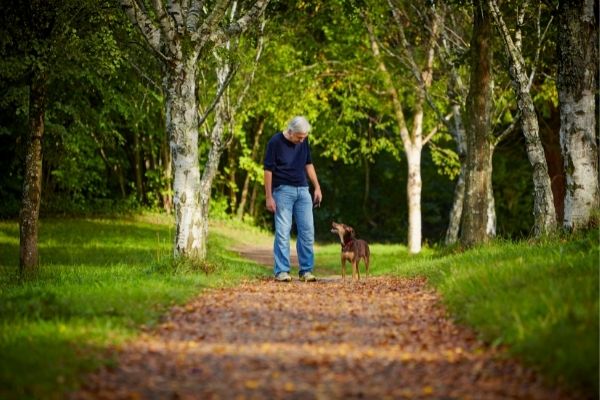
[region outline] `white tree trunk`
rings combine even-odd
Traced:
[[[579,1],[561,1],[559,12],[560,27],[558,44],[559,50],[558,87],[561,119],[560,136],[561,147],[565,165],[566,187],[563,227],[571,232],[588,225],[593,211],[600,205],[600,194],[598,178],[598,139],[595,96],[597,92],[598,56],[597,42],[598,37],[597,20],[594,14],[594,0],[581,0]]]
[[[420,167],[421,161],[421,156],[422,148],[416,145],[405,149],[407,157],[408,171],[407,190],[408,212],[409,219],[408,248],[410,254],[418,254],[421,250],[422,233],[421,200],[422,184]]]
[[[486,233],[489,238],[492,238],[496,236],[496,220],[495,205],[495,201],[491,176],[493,171],[492,164],[492,160],[490,157],[490,164],[489,168],[490,178],[490,183],[488,186],[488,201],[487,218]],[[493,149],[492,152],[493,155]]]
[[[173,169],[173,201],[176,223],[174,250],[175,257],[183,256],[195,259],[203,259],[206,254],[206,249],[204,237],[202,230],[203,217],[200,206],[200,177],[198,153],[198,124],[196,90],[196,58],[192,57],[187,60],[175,62],[173,67],[167,71],[165,80],[166,98],[166,120],[167,130],[169,135]]]
[[[437,14],[434,8],[430,9],[431,24],[427,27],[429,31],[430,36],[424,46],[425,57],[422,68],[418,66],[410,45],[405,36],[402,22],[400,16],[405,13],[392,2],[388,1],[391,10],[397,25],[401,43],[401,57],[406,61],[417,80],[416,87],[416,98],[412,106],[413,116],[412,130],[409,132],[403,109],[402,99],[395,87],[391,76],[380,53],[379,47],[372,26],[367,22],[367,27],[372,51],[384,78],[385,84],[391,99],[393,108],[407,160],[408,171],[407,188],[408,216],[408,250],[412,255],[421,252],[422,229],[421,200],[422,183],[420,167],[422,148],[437,130],[423,139],[423,122],[424,114],[423,107],[428,89],[432,83],[435,50],[441,16]]]
[[[534,200],[534,235],[538,236],[553,232],[556,227],[556,215],[550,177],[549,177],[547,164],[544,151],[539,134],[539,125],[532,98],[529,91],[529,79],[525,71],[525,64],[521,53],[514,43],[495,0],[488,0],[493,18],[504,42],[509,61],[509,69],[517,98],[518,107],[522,114],[521,122],[522,130],[526,140],[526,147],[529,160],[533,168]]]
[[[212,48],[223,46],[228,41],[244,32],[264,12],[269,0],[258,0],[235,21],[228,22],[227,10],[237,6],[226,0],[217,0],[209,5],[199,1],[179,2],[168,1],[166,5],[161,1],[145,2],[134,0],[121,0],[122,7],[133,24],[138,27],[150,48],[161,62],[165,70],[164,83],[166,95],[166,125],[172,157],[173,175],[173,204],[176,221],[174,252],[175,257],[183,257],[194,260],[203,260],[206,256],[206,246],[208,205],[212,170],[201,183],[198,156],[198,105],[196,95],[196,72],[200,53],[205,54]]]
[[[569,230],[576,230],[587,225],[594,210],[598,208],[600,196],[598,182],[598,148],[596,142],[597,138],[594,134],[595,118],[595,104],[594,93],[586,91],[579,100],[561,97],[561,126],[560,133],[561,145],[565,162],[566,182],[565,210],[563,223],[565,228]]]
[[[467,149],[465,131],[459,103],[452,106],[453,112],[453,117],[454,125],[452,131],[457,147],[457,153],[459,157],[460,165],[460,171],[457,180],[454,193],[453,204],[450,214],[448,228],[446,233],[445,242],[446,245],[451,245],[457,242],[460,228],[460,223],[462,215],[465,191],[466,159],[466,153]]]

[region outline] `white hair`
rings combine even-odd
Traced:
[[[295,116],[288,124],[287,129],[288,133],[304,133],[308,134],[311,128],[310,124],[304,116]]]

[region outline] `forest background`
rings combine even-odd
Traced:
[[[244,35],[222,47],[208,50],[198,65],[198,115],[205,119],[200,128],[199,152],[200,166],[205,166],[213,143],[210,136],[218,118],[223,127],[222,154],[211,192],[211,213],[215,216],[232,215],[269,228],[272,216],[265,210],[261,163],[266,141],[294,115],[305,114],[315,126],[309,140],[325,199],[315,214],[318,241],[334,240],[328,232],[331,220],[345,221],[371,241],[407,242],[409,223],[407,158],[394,101],[396,95],[411,135],[418,127],[427,139],[421,161],[422,187],[422,236],[425,243],[440,243],[446,238],[457,179],[465,160],[451,126],[464,117],[474,58],[470,47],[474,13],[472,3],[454,2],[413,4],[409,2],[362,2],[340,1],[272,1],[261,19]],[[132,212],[144,208],[173,212],[172,170],[165,110],[164,68],[115,2],[55,1],[14,5],[4,17],[14,22],[3,24],[0,117],[0,217],[17,217],[22,197],[27,136],[30,125],[30,81],[38,70],[44,78],[45,129],[42,142],[41,215],[102,213],[118,210]],[[510,239],[530,237],[534,230],[534,182],[519,121],[520,112],[509,72],[510,61],[499,31],[491,31],[488,39],[491,50],[490,135],[501,136],[493,153],[493,196],[496,225],[492,233]],[[502,13],[523,55],[545,155],[558,222],[564,218],[565,172],[559,137],[560,118],[557,89],[558,3],[516,1],[502,2]],[[225,64],[230,68],[225,91],[216,69]],[[219,92],[227,111],[209,113]],[[429,83],[421,79],[429,73]]]
[[[269,274],[266,269],[230,258],[231,242],[268,241],[260,228],[272,229],[272,215],[265,210],[262,162],[267,141],[295,115],[306,115],[313,125],[309,140],[325,201],[314,211],[321,273],[337,272],[339,247],[329,229],[332,220],[349,224],[380,253],[374,274],[424,276],[441,292],[454,317],[475,327],[492,345],[507,344],[524,359],[594,396],[598,393],[598,144],[598,4],[594,1],[483,1],[411,2],[402,0],[252,1],[35,0],[20,2],[0,1],[0,182],[0,291],[1,347],[0,379],[12,394],[36,393],[40,384],[53,392],[79,373],[52,369],[60,358],[66,367],[92,363],[71,345],[88,343],[88,330],[101,346],[156,320],[174,302],[185,302],[209,281],[219,285]],[[137,226],[135,220],[147,221],[145,210],[160,214],[158,223]],[[234,228],[224,234],[217,221],[226,219]],[[215,231],[208,247],[209,218]],[[38,232],[43,258],[38,257]],[[38,368],[42,359],[50,368]]]

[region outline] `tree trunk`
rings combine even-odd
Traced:
[[[595,0],[561,0],[559,8],[559,23],[558,46],[559,55],[557,84],[560,106],[560,139],[566,175],[566,187],[563,225],[566,230],[574,231],[587,226],[593,212],[600,204],[600,194],[598,182],[598,144],[596,115],[598,111],[595,99],[598,88],[598,20],[594,8]]]
[[[463,208],[465,189],[465,182],[466,166],[462,163],[457,180],[454,193],[453,203],[450,214],[448,227],[445,238],[445,244],[450,245],[455,244],[458,240],[459,231]]]
[[[221,47],[229,40],[242,34],[265,10],[269,0],[256,0],[245,13],[236,20],[228,24],[227,9],[237,9],[237,2],[219,0],[209,5],[198,1],[183,3],[170,1],[165,5],[161,0],[148,3],[131,0],[120,0],[124,11],[146,40],[150,48],[161,62],[165,71],[164,82],[166,102],[166,125],[172,157],[173,177],[173,201],[176,223],[174,250],[175,257],[183,257],[193,260],[203,260],[206,255],[206,236],[208,229],[208,204],[211,188],[206,186],[213,179],[200,179],[198,152],[198,105],[196,95],[196,72],[200,54],[206,55],[213,48]],[[210,164],[204,174],[209,178],[212,172],[208,173]]]
[[[207,160],[205,164],[200,182],[198,195],[199,197],[199,211],[200,221],[198,233],[198,238],[201,257],[203,260],[206,255],[206,247],[208,236],[208,225],[212,184],[214,179],[218,172],[219,161],[226,146],[224,138],[225,129],[230,117],[227,107],[227,101],[225,96],[221,96],[216,105],[215,110],[215,119],[211,133],[210,148]],[[227,83],[227,79],[231,66],[224,60],[225,64],[217,68],[217,78],[219,82],[219,89],[223,88]]]
[[[229,192],[229,211],[232,216],[237,210],[237,194],[239,190],[237,184],[236,180],[237,166],[239,163],[239,157],[236,153],[236,142],[231,140],[228,150],[228,165],[229,175],[227,185],[227,189]]]
[[[457,147],[457,152],[460,163],[460,169],[455,188],[453,203],[449,218],[449,222],[445,240],[445,245],[451,245],[457,242],[458,238],[463,207],[465,188],[466,162],[466,151],[467,153],[464,125],[462,121],[460,106],[457,102],[454,94],[449,94],[455,102],[452,107],[453,111],[453,117],[454,125],[452,131]]]
[[[469,212],[462,212],[461,225],[461,242],[465,247],[487,242],[490,238],[488,234],[489,192],[492,184],[492,176],[491,161],[493,150],[491,143],[491,119],[493,76],[492,71],[491,24],[488,5],[483,1],[478,0],[474,1],[474,24],[471,42],[471,70],[470,85],[466,107],[466,129],[467,149],[465,183],[465,195],[463,209]]]
[[[143,183],[142,170],[141,147],[137,125],[135,129],[132,133],[133,137],[133,157],[134,161],[133,163],[137,196],[136,196],[138,201],[141,202],[144,200],[144,194]]]
[[[533,168],[534,200],[534,235],[537,237],[554,231],[556,227],[556,215],[550,179],[543,147],[540,138],[538,121],[532,98],[529,91],[529,79],[525,71],[525,65],[521,53],[515,45],[503,20],[495,0],[489,0],[488,4],[496,24],[504,42],[509,61],[509,70],[516,94],[518,107],[521,112],[521,127],[526,140],[526,147],[529,160]]]
[[[173,201],[176,223],[174,251],[175,257],[183,257],[195,260],[202,260],[206,257],[205,236],[203,230],[203,220],[205,216],[200,199],[200,178],[198,152],[198,126],[196,88],[196,57],[191,57],[185,60],[174,60],[171,68],[168,69],[166,79],[166,124],[169,135],[173,169]]]
[[[490,175],[490,184],[488,187],[488,194],[487,192],[488,201],[487,217],[486,232],[488,237],[492,238],[496,236],[496,224],[495,201],[491,175],[493,168],[492,163],[492,159],[494,148],[495,147],[491,147],[491,153],[489,161],[490,163],[489,167]]]
[[[166,135],[162,135],[161,142],[161,159],[163,175],[162,187],[160,190],[162,197],[162,201],[163,207],[167,214],[171,213],[173,209],[172,182],[172,158],[168,142]]]
[[[408,203],[409,223],[408,246],[409,253],[416,254],[420,252],[421,248],[422,235],[421,226],[421,197],[422,185],[420,165],[422,148],[419,146],[415,146],[406,150],[408,169],[407,196]]]
[[[237,213],[237,219],[242,220],[247,201],[248,193],[251,177],[250,171],[248,171],[245,178],[238,208]],[[258,126],[255,132],[253,145],[251,153],[251,160],[255,162],[259,149],[260,145],[260,139],[264,130],[265,119],[264,116],[261,116],[258,122]]]
[[[420,253],[422,236],[421,197],[422,184],[420,168],[422,149],[430,137],[424,139],[422,134],[424,113],[423,107],[426,97],[426,92],[432,83],[435,48],[440,22],[440,17],[432,8],[431,23],[428,27],[430,35],[423,50],[426,55],[421,69],[417,64],[412,51],[412,47],[408,42],[404,33],[403,24],[399,17],[404,12],[396,7],[392,2],[388,2],[396,21],[401,43],[401,50],[403,57],[409,65],[413,74],[417,79],[415,100],[412,107],[413,111],[412,129],[409,131],[403,109],[402,99],[394,85],[392,78],[381,55],[371,24],[367,22],[367,26],[372,52],[378,64],[378,69],[382,72],[385,85],[391,99],[394,112],[407,160],[408,167],[407,196],[409,221],[408,236],[408,249],[411,254]]]
[[[25,159],[22,201],[19,220],[20,232],[20,273],[22,277],[34,276],[38,266],[38,223],[42,189],[41,185],[42,179],[42,142],[45,126],[45,111],[47,91],[47,77],[45,73],[35,71],[31,79],[29,101],[29,127],[28,136],[25,142]]]
[[[258,195],[258,190],[261,185],[260,185],[258,181],[254,181],[250,198],[249,209],[249,215],[255,218],[257,213],[256,202]]]

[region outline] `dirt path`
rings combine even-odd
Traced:
[[[408,398],[463,399],[559,399],[572,397],[545,386],[533,372],[487,348],[469,331],[454,324],[447,318],[436,294],[427,288],[423,279],[374,278],[357,283],[332,278],[314,283],[278,283],[272,280],[245,283],[236,287],[205,292],[185,306],[173,308],[163,323],[156,329],[117,350],[118,366],[105,369],[90,377],[82,390],[71,397],[75,399],[171,399],[365,399]]]

